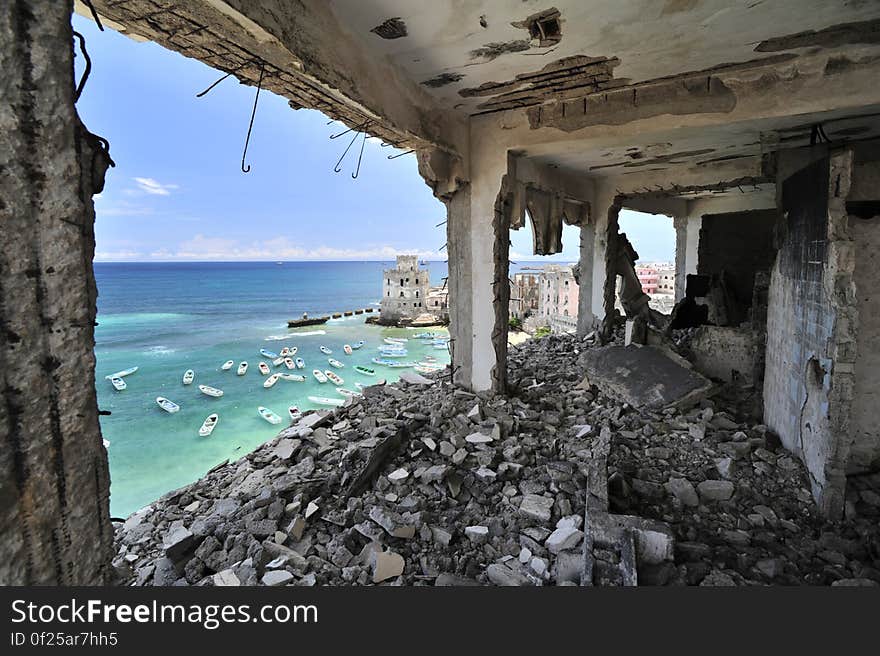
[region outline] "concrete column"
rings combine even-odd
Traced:
[[[578,286],[579,286],[577,334],[582,337],[595,328],[598,322],[593,312],[592,301],[594,266],[594,255],[596,231],[595,226],[596,212],[594,208],[591,212],[590,224],[580,227],[579,273]]]
[[[589,294],[591,311],[595,321],[599,322],[605,317],[606,309],[605,305],[606,286],[608,282],[608,264],[607,259],[609,243],[609,215],[615,204],[616,191],[610,188],[602,187],[597,187],[593,204],[595,220],[593,242],[591,293],[583,287],[581,291],[585,296]]]
[[[702,222],[702,217],[699,213],[694,215],[672,217],[676,231],[676,261],[675,300],[678,301],[684,297],[686,286],[686,275],[697,274],[699,241]]]
[[[506,340],[506,306],[504,326],[498,326],[494,304],[496,279],[500,279],[500,284],[508,284],[506,247],[496,250],[496,227],[506,233],[510,228],[495,225],[495,205],[507,165],[506,151],[497,149],[491,140],[482,141],[479,135],[471,134],[470,183],[462,187],[448,204],[448,220],[447,227],[449,260],[450,328],[453,339],[453,363],[456,383],[475,391],[489,390],[498,385],[497,381],[505,379],[494,371],[497,366],[506,368],[506,362],[499,363],[493,338]],[[495,262],[502,255],[504,262]]]
[[[73,3],[54,0],[7,0],[0,9],[0,191],[0,459],[0,585],[95,585],[109,582],[112,551],[112,527],[109,515],[109,474],[99,426],[94,379],[94,330],[96,290],[91,264],[94,251],[92,194],[101,188],[108,160],[98,140],[81,126],[74,107],[71,13]]]

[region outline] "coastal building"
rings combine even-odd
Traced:
[[[537,271],[517,272],[510,280],[510,295],[509,310],[510,316],[522,320],[538,312],[540,301],[540,286],[541,272]]]
[[[576,331],[577,327],[579,291],[573,272],[573,265],[557,265],[553,264],[545,267],[540,275],[538,288],[539,296],[538,319],[541,324],[547,326],[555,333]]]
[[[418,257],[414,255],[398,255],[395,268],[383,270],[383,295],[380,302],[380,310],[379,323],[389,325],[409,321],[426,312],[428,299],[429,286],[429,274],[427,270],[420,268]]]
[[[449,315],[448,296],[449,296],[448,287],[444,286],[434,287],[428,289],[426,308],[427,312],[434,316],[439,323],[447,323],[449,319]]]

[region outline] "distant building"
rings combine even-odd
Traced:
[[[575,331],[577,327],[579,288],[571,265],[547,265],[541,273],[539,284],[539,298],[538,319],[540,324],[549,326],[554,333],[569,332]]]
[[[427,270],[419,268],[418,256],[413,255],[402,255],[397,257],[396,268],[383,270],[383,292],[380,304],[380,323],[389,324],[410,321],[429,310],[427,306],[429,286],[429,274]]]
[[[427,296],[426,311],[436,317],[441,322],[445,323],[449,320],[448,297],[448,287],[445,286],[441,287],[430,287]]]
[[[515,317],[521,320],[538,312],[540,301],[540,280],[542,271],[520,272],[515,274],[510,282],[510,295],[509,310],[510,316]]]

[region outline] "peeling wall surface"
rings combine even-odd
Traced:
[[[802,458],[809,472],[813,494],[823,511],[832,516],[840,516],[843,506],[849,403],[852,391],[851,371],[855,355],[852,276],[852,249],[845,231],[846,217],[841,205],[849,186],[847,153],[831,157],[830,174],[828,157],[815,161],[782,182],[782,206],[786,216],[782,229],[784,233],[771,278],[768,301],[766,367],[764,386],[765,421],[780,437],[784,445]]]
[[[102,445],[94,384],[94,327],[97,293],[91,265],[94,249],[92,194],[100,191],[108,162],[97,139],[82,128],[73,105],[71,5],[53,0],[15,0],[3,5],[0,15],[0,299],[0,478],[0,585],[91,585],[109,582],[112,534],[109,512],[109,477],[106,451]]]

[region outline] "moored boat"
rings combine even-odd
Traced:
[[[353,351],[352,347],[348,344],[343,345],[343,350],[346,355],[352,355]]]
[[[283,364],[285,358],[280,356],[272,360],[273,366],[277,367]]]
[[[312,373],[315,378],[318,382],[323,384],[327,382],[327,378],[323,372],[315,368]]]
[[[139,367],[135,366],[130,368],[119,371],[105,376],[108,380],[115,377],[118,378],[122,378],[126,376],[130,375],[138,371]]]
[[[127,385],[125,381],[120,377],[113,377],[109,379],[114,388],[118,391],[122,391],[126,389]]]
[[[297,369],[304,369],[305,366],[305,362],[303,358],[300,357],[296,357],[294,361]]]
[[[289,357],[293,357],[297,354],[298,350],[298,346],[292,346],[294,347],[290,347],[288,355]]]
[[[328,358],[328,363],[335,368],[344,368],[345,366],[343,363],[333,358]]]
[[[258,364],[258,368],[261,374],[265,376],[269,375],[270,371],[269,367],[265,362],[261,361]]]
[[[361,365],[354,366],[355,371],[363,375],[368,376],[375,376],[375,370]]]
[[[234,361],[232,360],[228,360],[222,365],[221,366],[221,370],[226,371],[230,369],[234,366]]]
[[[392,368],[404,368],[416,366],[416,362],[403,362],[376,357],[371,360],[375,364]]]
[[[331,381],[334,385],[342,385],[345,380],[332,371],[328,370],[325,370],[324,373],[327,379]]]
[[[183,375],[182,382],[185,385],[189,385],[193,383],[194,377],[194,371],[191,369],[187,369]]]
[[[409,341],[407,338],[397,338],[387,337],[383,340],[386,344],[393,345],[401,345]]]
[[[290,354],[290,348],[285,346],[281,350],[279,354],[280,358],[281,357],[287,358]]]
[[[288,411],[291,421],[295,421],[299,419],[302,415],[302,413],[297,406],[293,405],[288,407]]]
[[[434,332],[424,332],[413,335],[413,339],[435,339],[439,335]]]
[[[331,355],[332,354],[332,350],[325,346],[321,345],[319,348],[321,352],[327,355]]]
[[[281,379],[286,381],[295,382],[303,382],[306,380],[305,376],[300,375],[296,374],[280,373],[276,375]]]
[[[284,359],[284,364],[287,368],[287,369],[291,370],[295,369],[296,366],[293,360],[289,357],[288,357]]]
[[[281,423],[281,417],[276,414],[266,407],[260,406],[258,408],[258,412],[262,418],[271,424],[277,424]]]
[[[160,396],[156,397],[156,401],[160,408],[165,411],[169,413],[175,413],[180,410],[180,406],[166,398]]]
[[[205,437],[210,436],[217,424],[219,420],[219,415],[215,413],[208,416],[204,421],[198,432],[200,436]]]
[[[205,395],[217,398],[222,397],[224,393],[223,390],[218,389],[210,386],[204,385],[199,385],[198,388]]]
[[[337,406],[341,406],[345,403],[344,399],[324,397],[314,396],[308,396],[308,400],[312,402],[320,405]]]
[[[408,356],[408,350],[380,350],[380,356],[387,358],[402,358]]]
[[[348,397],[359,397],[364,396],[360,393],[343,387],[336,387],[336,391],[343,396]]]
[[[366,386],[365,384],[359,382],[355,382],[354,385],[359,391],[363,391]]]
[[[364,340],[360,340],[351,345],[352,350],[357,350],[363,347],[366,343]]]
[[[237,371],[237,376],[242,376],[246,374],[248,368],[248,364],[245,360],[239,364]]]
[[[435,373],[441,370],[441,367],[430,366],[419,364],[413,367],[415,371],[422,374],[426,374]]]
[[[275,353],[264,348],[259,349],[259,353],[263,356],[271,360],[273,360],[279,357],[279,354]]]
[[[264,381],[263,386],[265,388],[269,388],[275,385],[280,378],[280,374],[273,374]]]

